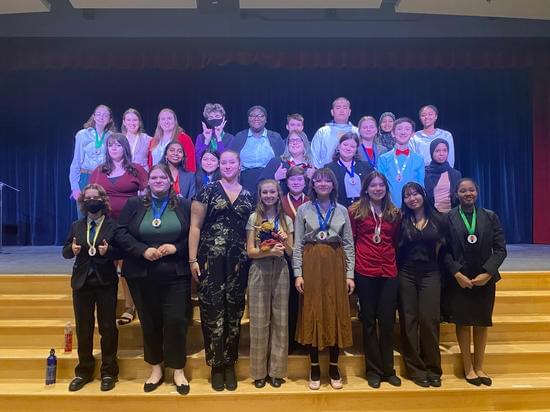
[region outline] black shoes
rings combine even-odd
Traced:
[[[188,384],[182,384],[180,385],[176,385],[176,389],[179,394],[183,395],[187,395],[190,391],[190,385]]]
[[[211,374],[211,384],[212,388],[216,391],[223,391],[224,389],[224,369],[223,365],[218,367],[212,367]]]
[[[473,378],[469,378],[465,377],[466,382],[472,385],[477,386],[481,386],[482,384],[482,382],[480,378],[478,377]]]
[[[285,383],[284,379],[280,378],[271,377],[269,381],[270,385],[275,388],[280,388],[283,383]]]
[[[113,390],[118,380],[116,377],[106,375],[101,378],[101,383],[100,387],[101,391],[108,391]]]
[[[426,378],[413,378],[412,381],[417,385],[421,387],[428,388],[430,385],[430,381]]]
[[[402,383],[400,378],[395,375],[391,375],[384,378],[384,381],[389,383],[391,385],[396,387],[400,387]]]
[[[73,378],[69,385],[69,391],[73,392],[78,391],[84,387],[85,385],[93,380],[93,378],[89,377],[88,378],[84,377],[76,376],[78,377]]]
[[[144,392],[148,393],[153,391],[157,389],[164,381],[164,373],[159,380],[155,383],[145,383],[144,386]]]
[[[264,379],[260,379],[254,380],[254,384],[255,388],[261,389],[261,388],[265,387],[266,383],[266,378],[262,378]]]
[[[488,377],[481,377],[480,375],[479,379],[482,385],[489,386],[493,385],[492,384],[492,379]]]
[[[238,385],[234,365],[225,365],[224,368],[224,374],[225,388],[230,391],[232,391],[236,390]]]
[[[434,376],[432,377],[428,377],[428,379],[430,386],[435,387],[441,387],[442,384],[441,379],[439,376]]]
[[[367,381],[369,386],[375,389],[378,389],[380,386],[381,382],[381,378],[377,375],[368,375],[367,377]]]

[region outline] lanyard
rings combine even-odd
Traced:
[[[98,149],[103,145],[104,138],[107,132],[108,131],[103,131],[101,138],[100,139],[97,130],[94,129],[95,139],[95,148]]]
[[[354,172],[354,168],[355,162],[356,161],[352,160],[350,169],[349,169],[345,166],[341,160],[338,160],[338,164],[346,170],[346,174],[347,174],[351,177],[349,178],[353,178],[355,174]]]
[[[459,207],[459,213],[466,228],[469,235],[473,235],[475,231],[476,227],[477,218],[476,217],[476,210],[475,208],[473,209],[472,220],[471,224],[469,224],[467,218],[462,209],[460,205]]]
[[[333,212],[335,208],[333,204],[331,202],[331,205],[328,210],[324,218],[323,218],[320,207],[318,201],[315,201],[314,204],[316,208],[320,229],[322,231],[326,231],[328,228]]]
[[[372,147],[373,155],[372,161],[368,153],[368,151],[364,144],[361,144],[361,146],[364,152],[366,158],[370,165],[374,168],[375,168],[377,154],[376,151],[376,146],[374,143]]]
[[[140,138],[140,135],[136,135],[134,141],[130,146],[131,150],[132,159],[134,160],[135,156],[135,153],[138,142]],[[127,136],[127,140],[129,140],[128,138]]]
[[[87,223],[86,240],[88,245],[90,249],[95,249],[96,242],[102,225],[104,221],[104,216],[96,220],[100,223],[96,222],[95,233],[92,241],[90,244],[90,239],[91,221]]]
[[[406,156],[406,159],[402,167],[400,169],[399,167],[397,157],[394,150],[394,156],[393,156],[398,178],[402,178],[408,164],[408,163],[410,156]]]
[[[287,193],[287,199],[290,207],[295,217],[297,211],[293,204],[292,199],[290,193]],[[304,201],[305,196],[303,192],[300,196],[300,203],[301,205]]]
[[[375,230],[374,234],[377,236],[380,236],[381,232],[382,220],[382,215],[378,215],[375,211],[374,208],[371,203],[370,207],[375,223]],[[377,219],[379,218],[380,220]]]
[[[152,212],[154,219],[160,219],[168,204],[168,196],[166,196],[163,200],[161,205],[158,208],[155,200],[157,200],[153,198],[151,205]]]

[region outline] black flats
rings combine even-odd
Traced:
[[[85,385],[93,380],[93,378],[89,377],[89,378],[77,376],[78,377],[73,378],[70,383],[68,388],[70,392],[78,391],[84,387]]]
[[[472,385],[477,386],[485,385],[486,386],[491,386],[492,384],[492,379],[488,377],[478,377],[480,376],[473,378],[469,378],[465,377],[466,382],[467,382]]]
[[[148,393],[153,391],[157,389],[164,381],[164,373],[159,380],[155,383],[145,383],[144,386],[144,392]]]
[[[100,387],[101,391],[108,391],[113,390],[118,380],[116,377],[106,375],[101,378],[101,382]]]

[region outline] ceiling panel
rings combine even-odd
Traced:
[[[11,14],[24,13],[45,12],[49,12],[51,7],[50,3],[46,0],[2,0],[0,3],[0,14]]]
[[[550,20],[550,0],[399,0],[395,7],[396,12],[409,13],[436,14],[448,15],[477,16],[532,19]]]
[[[70,0],[70,2],[74,8],[81,9],[197,9],[197,0]]]
[[[243,9],[323,9],[347,9],[351,8],[356,9],[372,8],[379,9],[383,0],[240,0],[240,8]]]

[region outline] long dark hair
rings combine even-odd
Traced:
[[[403,186],[401,195],[402,197],[402,201],[401,212],[403,216],[401,228],[401,237],[400,244],[402,244],[403,240],[412,240],[413,230],[415,230],[414,222],[415,218],[414,213],[405,203],[405,194],[410,191],[415,191],[421,195],[423,199],[423,205],[424,213],[429,225],[433,225],[437,232],[441,234],[441,240],[444,241],[445,237],[445,227],[443,218],[440,212],[438,212],[428,199],[425,189],[419,184],[415,182],[408,182]]]
[[[185,172],[187,171],[185,166],[187,158],[185,151],[182,145],[179,141],[172,141],[166,146],[163,154],[162,157],[158,163],[163,164],[169,167],[170,163],[167,159],[167,154],[170,147],[174,145],[179,145],[181,148],[183,152],[182,160],[175,166],[178,170]]]
[[[121,145],[123,149],[122,165],[125,171],[133,176],[137,176],[137,170],[134,166],[132,162],[132,158],[131,151],[128,141],[125,135],[120,133],[113,133],[107,137],[106,142],[106,146],[107,148],[105,156],[105,161],[101,167],[101,172],[108,175],[114,170],[114,162],[109,152],[108,148],[110,141],[115,141]]]
[[[211,148],[209,145],[202,153],[199,160],[197,167],[196,176],[196,182],[201,184],[196,186],[200,188],[203,184],[204,178],[207,174],[202,168],[202,160],[205,154],[209,153],[218,159],[218,167],[212,174],[211,181],[215,181],[220,180],[221,175],[219,170],[220,152]]]
[[[173,210],[178,206],[179,201],[178,197],[176,193],[173,189],[173,180],[168,166],[164,164],[158,164],[153,166],[148,174],[148,179],[154,170],[160,170],[169,178],[170,184],[168,191],[168,195],[169,199],[168,207]],[[151,206],[152,200],[152,194],[148,185],[145,190],[145,193],[142,198],[143,200],[143,204],[148,210]]]

